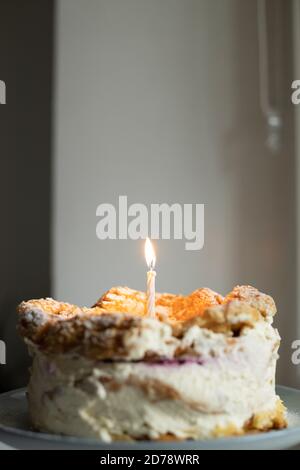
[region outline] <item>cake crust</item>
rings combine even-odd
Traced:
[[[249,286],[239,286],[224,298],[220,295],[206,288],[198,289],[187,297],[170,294],[158,294],[156,304],[157,318],[150,318],[145,315],[145,294],[128,288],[117,287],[110,290],[91,308],[81,307],[47,298],[22,302],[18,308],[19,317],[18,328],[21,335],[30,343],[45,352],[54,353],[76,352],[90,358],[105,360],[123,359],[146,360],[155,357],[175,358],[189,354],[198,354],[194,344],[189,344],[186,340],[189,331],[206,332],[222,336],[221,342],[228,345],[232,344],[232,337],[240,335],[245,328],[253,328],[256,323],[265,321],[277,312],[272,298]]]
[[[215,305],[221,305],[224,301],[224,297],[208,288],[199,288],[187,296],[164,293],[160,293],[156,294],[156,314],[159,319],[177,322],[182,322],[202,314],[206,308]],[[146,299],[146,293],[134,290],[127,287],[114,287],[105,293],[97,302],[94,306],[102,308],[109,312],[115,312],[120,311],[146,317],[147,313],[146,308],[147,304]]]

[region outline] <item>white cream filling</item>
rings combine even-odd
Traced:
[[[110,363],[98,362],[70,355],[46,356],[36,351],[32,369],[32,374],[28,392],[30,412],[34,425],[41,430],[76,436],[96,437],[106,441],[125,437],[155,439],[167,433],[179,438],[207,438],[215,435],[218,429],[234,428],[241,431],[247,421],[256,413],[271,411],[275,408],[277,399],[275,392],[275,373],[279,335],[268,323],[262,322],[253,329],[245,330],[243,335],[230,344],[225,336],[195,327],[191,328],[182,341],[193,346],[201,358],[202,364],[190,362],[182,364],[153,364],[141,362],[124,362]]]

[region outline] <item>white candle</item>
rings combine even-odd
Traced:
[[[145,245],[145,254],[146,260],[149,270],[147,273],[147,314],[150,316],[155,317],[155,281],[156,273],[154,269],[156,261],[156,258],[154,250],[150,240],[147,237]]]

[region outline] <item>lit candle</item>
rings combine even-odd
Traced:
[[[147,273],[147,314],[150,316],[155,317],[155,281],[156,273],[154,269],[156,261],[155,253],[153,247],[149,238],[147,238],[145,244],[145,254],[146,260],[149,270]]]

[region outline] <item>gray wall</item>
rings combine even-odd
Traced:
[[[7,88],[7,103],[0,106],[0,156],[1,178],[0,192],[1,220],[0,241],[1,251],[0,274],[0,339],[5,340],[7,348],[7,365],[0,365],[0,392],[23,385],[27,379],[27,367],[29,363],[26,349],[16,332],[16,306],[21,300],[47,296],[51,292],[50,279],[50,231],[51,213],[50,209],[51,133],[51,104],[53,8],[53,0],[1,0],[0,9],[0,79],[5,81]]]
[[[249,283],[274,295],[280,311],[278,322],[284,339],[281,381],[295,383],[295,372],[290,363],[290,347],[296,324],[295,196],[293,136],[291,130],[293,126],[289,97],[291,62],[289,2],[283,2],[284,52],[280,57],[286,93],[283,97],[283,110],[285,126],[283,151],[275,156],[266,149],[264,123],[259,105],[257,27],[256,2],[246,0],[60,0],[57,7],[55,141],[53,267],[54,295],[61,299],[89,305],[104,291],[114,285],[122,284],[141,289],[145,287],[145,266],[142,241],[99,241],[96,237],[96,207],[103,202],[116,203],[119,195],[127,195],[130,202],[152,203],[157,202],[206,203],[205,248],[198,252],[186,252],[183,241],[158,241],[157,290],[186,293],[204,284],[224,293],[238,283]]]

